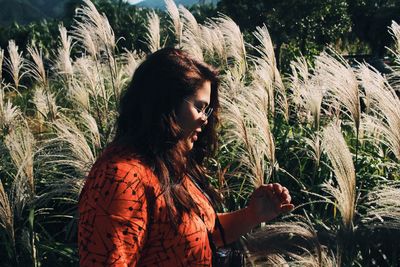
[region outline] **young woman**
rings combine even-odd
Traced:
[[[278,184],[270,184],[262,186],[253,192],[246,208],[235,212],[216,214],[212,205],[220,200],[219,195],[212,187],[207,179],[206,170],[203,166],[204,159],[213,155],[216,148],[216,128],[219,108],[218,95],[218,80],[216,71],[204,63],[195,60],[181,50],[170,48],[164,48],[147,57],[134,73],[131,83],[121,101],[116,136],[111,145],[104,151],[91,170],[80,197],[79,208],[80,217],[78,238],[80,261],[81,266],[212,266],[212,246],[223,246],[221,227],[227,244],[234,241],[260,223],[274,218],[280,214],[292,210],[291,198],[287,189]],[[216,219],[220,224],[221,228],[216,226]]]

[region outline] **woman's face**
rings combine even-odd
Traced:
[[[202,131],[202,127],[207,123],[207,119],[203,112],[210,103],[211,91],[211,84],[209,81],[205,81],[197,90],[194,95],[192,95],[186,98],[181,105],[178,111],[177,116],[179,126],[183,129],[184,133],[183,141],[187,151],[190,151],[193,147],[198,138],[199,133]]]

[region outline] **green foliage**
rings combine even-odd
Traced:
[[[280,58],[280,50],[282,46],[294,46],[298,47],[303,55],[311,56],[315,54],[315,50],[320,51],[325,45],[334,44],[345,36],[343,35],[350,30],[350,18],[347,12],[348,5],[346,0],[324,1],[311,1],[307,0],[297,1],[235,1],[223,0],[218,3],[218,8],[224,13],[232,17],[241,26],[244,31],[252,30],[257,26],[267,25],[275,44],[278,58]],[[294,58],[289,58],[285,61],[290,61]],[[285,71],[289,65],[285,64]]]

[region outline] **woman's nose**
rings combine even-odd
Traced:
[[[200,118],[201,122],[201,126],[205,126],[208,122],[208,118],[205,116],[203,116]]]

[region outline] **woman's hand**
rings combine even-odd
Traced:
[[[291,202],[291,198],[288,190],[277,183],[274,184],[262,185],[254,191],[250,198],[248,206],[245,208],[237,211],[226,213],[217,214],[225,233],[225,237],[228,244],[238,239],[239,237],[248,232],[254,227],[263,222],[271,220],[283,213],[293,210],[294,206]],[[223,244],[218,228],[216,228],[213,233],[213,239],[218,246],[222,246]]]
[[[283,213],[289,212],[293,210],[294,206],[291,202],[291,197],[287,188],[282,186],[277,183],[272,184],[262,185],[253,192],[250,198],[249,203],[247,207],[249,214],[257,224],[263,222],[272,220],[278,216]]]

